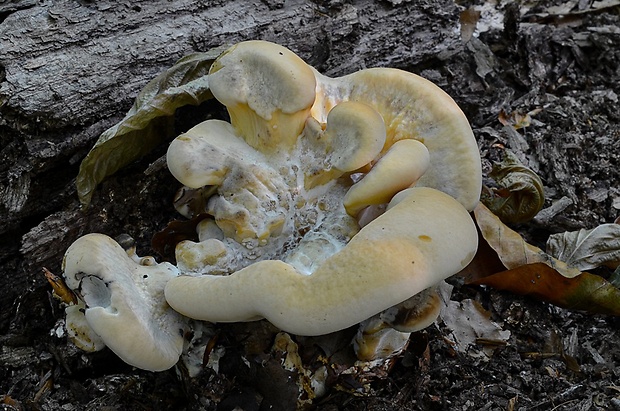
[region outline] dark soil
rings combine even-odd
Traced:
[[[543,247],[549,234],[614,222],[620,214],[620,7],[617,2],[573,1],[573,7],[559,14],[549,7],[561,2],[542,1],[527,9],[523,4],[504,2],[491,10],[498,16],[498,25],[488,26],[489,9],[484,9],[475,34],[463,48],[437,56],[432,65],[400,67],[434,80],[458,102],[469,118],[481,149],[485,174],[507,147],[542,178],[546,193],[545,209],[535,220],[514,227],[534,244]],[[374,370],[355,375],[342,374],[342,367],[334,366],[327,381],[331,389],[313,404],[319,410],[620,410],[620,319],[565,310],[529,298],[463,284],[463,280],[455,276],[452,300],[475,299],[512,335],[486,359],[454,349],[447,328],[441,322],[413,335],[408,349],[385,370]],[[280,353],[271,351],[275,331],[265,324],[219,326],[214,346],[227,349],[218,374],[207,368],[197,378],[190,378],[183,367],[159,373],[135,370],[107,350],[94,354],[84,354],[68,342],[60,324],[64,315],[60,303],[52,298],[50,289],[40,283],[32,285],[13,305],[14,314],[0,335],[0,410],[242,410],[294,409],[299,394],[295,374],[280,367]],[[140,254],[151,254],[150,238],[176,216],[170,202],[178,185],[164,168],[143,172],[166,151],[164,147],[102,184],[87,214],[76,225],[77,207],[57,213],[27,234],[34,245],[38,236],[56,230],[59,236],[77,234],[64,232],[61,227],[78,227],[82,234],[96,229],[112,236],[127,232],[136,239]],[[315,367],[323,342],[297,339],[305,365]],[[179,130],[190,127],[189,119],[198,118],[213,107],[186,108],[178,114]],[[500,111],[510,120],[516,114],[533,113],[528,126],[519,129],[500,123]],[[341,346],[333,361],[347,359]],[[129,201],[139,191],[141,203]],[[475,2],[461,2],[464,10]],[[468,18],[461,17],[466,31]]]

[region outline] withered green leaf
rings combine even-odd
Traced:
[[[484,284],[494,288],[511,292],[518,294],[531,296],[540,300],[549,302],[560,307],[576,310],[582,310],[590,313],[620,316],[620,290],[606,280],[599,276],[584,272],[574,278],[568,278],[562,275],[555,269],[544,263],[531,263],[476,280],[471,284]]]
[[[218,48],[202,53],[195,53],[182,58],[172,67],[150,81],[138,95],[133,106],[120,122],[102,133],[98,140],[82,162],[76,181],[78,196],[83,206],[88,207],[97,184],[106,178],[133,161],[146,154],[162,142],[174,137],[174,113],[177,108],[187,105],[197,105],[213,97],[209,89],[207,74],[212,63],[225,48]]]
[[[531,220],[542,208],[544,204],[544,193],[542,181],[536,173],[522,164],[512,152],[506,150],[504,158],[501,162],[495,164],[489,176],[495,180],[499,187],[491,189],[485,187],[481,197],[482,202],[505,223],[519,223]]]
[[[567,232],[551,235],[548,240],[546,246],[547,252],[553,256],[565,262],[570,266],[583,271],[591,269],[603,265],[609,265],[616,266],[620,261],[620,224],[603,224],[593,229],[587,230],[583,229],[571,232]]]

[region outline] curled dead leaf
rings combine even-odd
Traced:
[[[517,129],[524,128],[530,126],[532,121],[532,116],[536,115],[542,111],[542,109],[536,109],[531,111],[524,114],[521,110],[516,110],[509,114],[504,110],[502,109],[499,114],[498,117],[499,122],[503,125],[512,127],[516,130]]]
[[[484,285],[518,294],[531,296],[540,300],[565,308],[599,314],[620,315],[620,290],[613,281],[608,281],[601,277],[569,266],[563,261],[556,259],[539,248],[527,243],[518,233],[508,227],[483,204],[479,204],[474,211],[475,219],[482,237],[480,251],[470,266],[462,272],[467,284]],[[498,268],[494,258],[498,258],[507,270],[491,273]],[[485,261],[487,261],[492,270],[485,269]]]
[[[544,191],[542,182],[536,173],[522,164],[512,152],[506,149],[504,159],[499,163],[494,164],[493,169],[488,175],[496,181],[498,187],[494,188],[484,187],[481,197],[482,202],[506,223],[521,223],[531,220],[542,208],[544,204]]]
[[[57,276],[47,269],[48,268],[43,267],[42,270],[48,282],[51,286],[55,295],[64,303],[68,305],[73,305],[77,304],[78,300],[76,296],[73,291],[69,288],[67,286],[62,278]]]
[[[511,333],[507,330],[503,330],[501,326],[491,320],[491,314],[486,310],[476,301],[467,299],[460,302],[454,301],[449,301],[442,309],[440,315],[444,323],[451,331],[450,337],[456,350],[463,353],[467,352],[472,356],[487,359],[491,356],[496,348],[506,345]],[[471,349],[472,344],[482,347],[482,353]]]
[[[461,37],[464,43],[465,42],[469,41],[473,35],[476,29],[476,27],[481,15],[481,12],[473,7],[470,7],[460,13],[459,19],[461,26]]]
[[[86,157],[82,161],[76,181],[77,192],[82,206],[88,207],[97,185],[106,178],[133,161],[148,153],[159,144],[175,136],[174,125],[174,114],[177,108],[188,105],[198,105],[212,98],[208,83],[208,72],[212,63],[225,48],[217,48],[201,53],[196,53],[183,57],[173,66],[152,80],[140,91],[133,105],[122,121],[102,133]]]

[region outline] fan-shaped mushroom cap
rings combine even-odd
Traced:
[[[386,212],[365,227],[341,250],[326,260],[310,275],[301,274],[292,266],[284,262],[275,260],[260,261],[228,276],[207,275],[198,277],[179,276],[170,280],[166,286],[165,293],[168,303],[178,312],[195,319],[217,322],[247,321],[265,317],[282,330],[301,335],[320,335],[346,328],[403,301],[459,271],[471,261],[477,247],[477,234],[473,222],[465,209],[453,198],[437,190],[426,188],[411,188],[402,193]],[[440,216],[451,216],[447,220]]]
[[[245,139],[247,143],[258,150],[282,148],[294,145],[304,126],[315,98],[315,89],[316,81],[311,68],[298,56],[286,48],[273,43],[262,41],[246,41],[233,46],[221,55],[213,64],[209,73],[209,86],[214,96],[228,108],[233,128]]]
[[[358,358],[363,361],[370,361],[380,358],[386,358],[399,354],[406,346],[411,333],[424,329],[433,323],[439,315],[441,308],[441,300],[435,287],[431,287],[394,306],[360,323],[360,327],[353,341],[354,349]]]
[[[473,255],[478,243],[468,211],[478,202],[481,184],[481,167],[477,145],[465,116],[451,98],[436,86],[416,75],[395,69],[370,69],[335,79],[321,75],[288,50],[264,41],[238,43],[217,59],[210,72],[209,83],[215,97],[228,107],[234,132],[221,130],[225,138],[212,137],[206,125],[185,134],[203,142],[180,151],[174,142],[168,155],[172,170],[189,170],[198,174],[215,168],[217,179],[198,178],[180,181],[207,181],[220,186],[207,207],[225,236],[221,243],[231,247],[225,258],[207,266],[221,270],[221,262],[237,261],[229,276],[177,277],[166,286],[166,298],[173,307],[189,317],[218,322],[244,321],[265,317],[287,332],[308,335],[327,333],[357,323],[402,302],[460,270]],[[201,271],[195,263],[224,255],[205,239],[205,250],[194,244],[181,244],[179,256],[191,254],[192,272]],[[327,234],[325,222],[346,219],[351,215],[373,220],[351,238],[347,224]],[[292,236],[285,242],[271,241],[284,249],[295,243],[298,248],[278,254],[273,247],[263,253],[259,245],[281,235]],[[258,237],[259,247],[252,245],[248,252],[225,238],[233,238],[239,245]],[[369,206],[379,208],[390,202],[384,215],[362,212]],[[255,150],[231,151],[242,139]],[[189,152],[203,152],[202,146],[215,155],[193,156]],[[307,220],[303,213],[314,208],[316,217]],[[345,177],[355,173],[361,175],[352,182]],[[326,221],[326,212],[338,216]],[[407,188],[413,185],[437,189]]]
[[[138,264],[113,239],[101,234],[90,234],[80,238],[68,248],[63,262],[66,284],[76,292],[85,305],[84,316],[86,323],[101,340],[124,361],[139,368],[155,371],[165,370],[175,365],[179,358],[183,347],[183,336],[187,321],[166,304],[163,294],[164,287],[168,280],[178,275],[178,270],[170,264],[165,263],[146,266]]]
[[[344,101],[353,101],[365,103],[376,110],[382,117],[386,127],[387,135],[385,151],[396,142],[405,139],[414,139],[424,143],[430,154],[429,168],[417,183],[417,186],[433,187],[452,195],[471,212],[479,200],[482,181],[481,165],[478,147],[467,118],[451,97],[433,83],[415,74],[392,68],[371,68],[337,78],[330,78],[314,71],[317,81],[317,97],[310,114],[321,123],[333,107]]]
[[[217,58],[209,71],[208,84],[214,96],[227,107],[232,124],[210,119],[178,137],[170,146],[167,157],[169,169],[184,185],[210,194],[198,202],[211,217],[200,230],[200,242],[181,242],[175,251],[180,269],[193,275],[208,274],[199,277],[179,276],[176,268],[167,264],[141,266],[108,237],[93,234],[77,241],[66,253],[66,274],[69,285],[82,294],[87,325],[127,362],[145,369],[164,369],[176,363],[182,346],[183,321],[163,301],[162,292],[172,308],[192,318],[216,322],[248,321],[264,317],[285,331],[302,335],[319,335],[342,329],[376,316],[383,326],[370,328],[380,331],[359,344],[373,345],[372,338],[380,342],[375,352],[403,341],[408,329],[387,317],[396,310],[400,318],[419,309],[407,305],[415,295],[462,269],[472,258],[477,247],[477,234],[469,213],[479,200],[482,177],[479,150],[466,118],[452,99],[435,85],[411,73],[393,69],[369,69],[338,78],[323,76],[286,48],[262,40],[236,44]]]
[[[179,136],[171,143],[167,152],[167,162],[169,170],[178,181],[191,188],[198,188],[208,185],[221,185],[227,173],[245,163],[266,163],[264,156],[246,143],[236,135],[233,128],[229,123],[218,120],[211,120],[200,123]]]
[[[429,153],[425,146],[417,140],[407,139],[398,141],[386,152],[363,178],[351,187],[343,199],[344,207],[350,215],[356,216],[364,208],[370,205],[387,204],[396,193],[416,184],[429,167]]]

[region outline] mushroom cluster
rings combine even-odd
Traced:
[[[183,241],[176,246],[176,267],[166,263],[143,265],[110,239],[101,235],[86,236],[70,247],[65,257],[65,273],[69,286],[81,292],[87,327],[127,362],[146,369],[161,369],[172,366],[180,353],[187,318],[211,322],[236,322],[266,319],[285,332],[308,336],[327,334],[362,323],[354,342],[359,359],[369,360],[386,357],[402,349],[410,333],[431,324],[439,314],[435,285],[468,265],[477,250],[477,232],[469,214],[478,201],[481,187],[481,167],[478,149],[467,119],[451,98],[431,82],[405,71],[383,68],[367,69],[339,78],[324,77],[287,48],[264,41],[246,41],[229,48],[213,63],[208,76],[209,89],[230,113],[230,122],[207,120],[174,139],[167,153],[167,166],[176,179],[191,190],[210,190],[204,211],[210,216],[197,226],[199,242]],[[161,338],[174,342],[163,350],[169,361],[156,366],[132,359],[113,317],[120,317],[126,309],[114,288],[125,282],[144,294],[142,307],[128,310],[150,327],[160,327],[143,341],[143,347]],[[71,322],[86,327],[82,318]],[[143,292],[152,285],[156,291]]]

